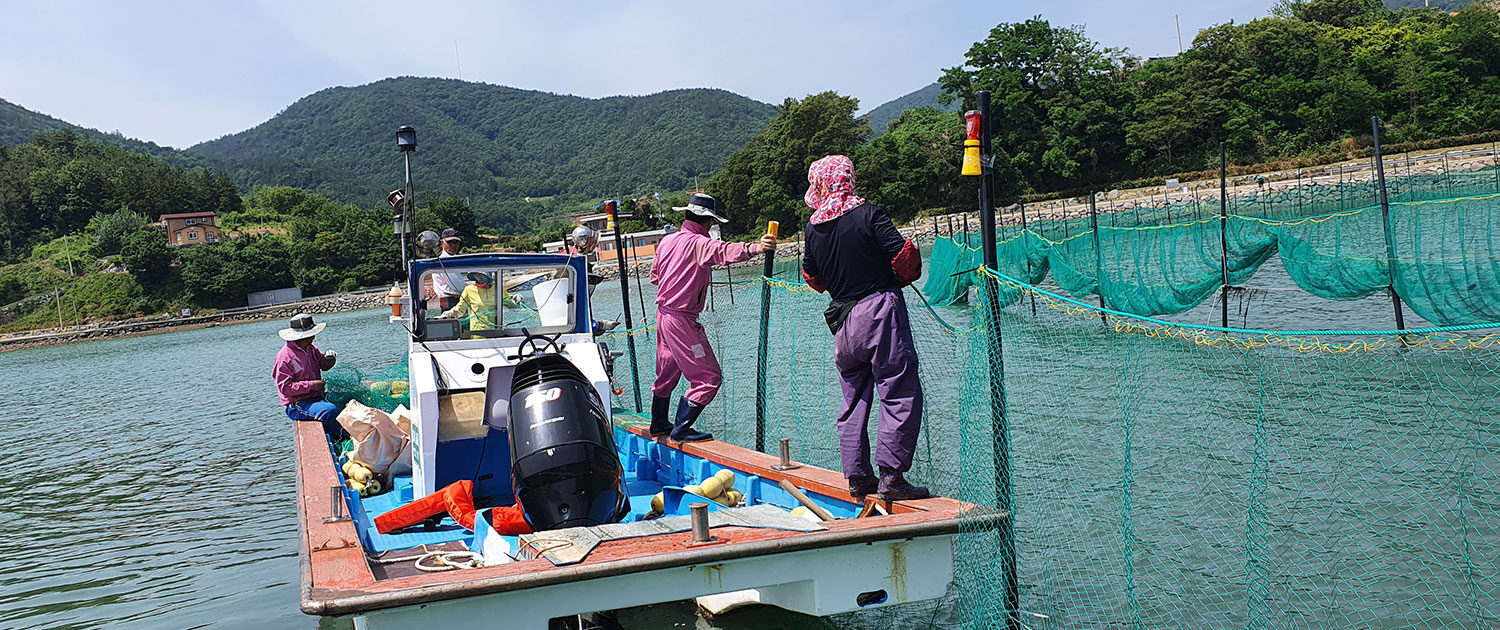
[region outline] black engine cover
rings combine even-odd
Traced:
[[[593,526],[617,521],[623,516],[626,499],[622,489],[623,470],[613,438],[612,425],[596,391],[572,363],[560,355],[550,354],[528,359],[515,367],[509,405],[509,433],[513,483],[517,499],[534,531],[583,526]]]

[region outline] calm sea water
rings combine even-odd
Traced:
[[[346,620],[321,620],[300,614],[291,427],[277,403],[269,373],[282,322],[266,322],[0,354],[5,420],[0,423],[0,496],[5,500],[0,535],[0,627],[275,628],[350,627]],[[712,623],[697,617],[691,604],[670,604],[625,612],[623,622],[633,628],[692,627],[708,628],[923,627],[954,618],[951,608],[927,606],[824,621],[765,610]],[[757,290],[737,290],[732,307],[725,292],[716,296],[716,311],[704,320],[716,329],[727,368],[724,413],[704,422],[730,439],[744,440],[726,417],[728,409],[744,410],[752,387]],[[1389,328],[1391,304],[1383,298],[1344,303],[1321,302],[1291,291],[1273,291],[1254,303],[1245,324],[1265,328]],[[377,369],[403,359],[400,334],[379,309],[328,316],[319,347],[338,350],[342,363]],[[596,317],[610,318],[620,312],[618,283],[606,283],[596,293]],[[777,333],[813,337],[828,335],[815,310],[796,329]],[[816,360],[799,367],[797,358],[783,354],[771,359],[777,372],[827,369]],[[1257,279],[1257,286],[1293,287],[1272,261]],[[1215,323],[1218,315],[1205,307],[1181,317],[1185,321]],[[931,414],[927,434],[953,434],[940,414]],[[818,448],[809,459],[833,464],[831,449]],[[966,308],[943,311],[960,323],[969,321]],[[1335,453],[1338,460],[1359,456],[1350,451]],[[1029,340],[1014,337],[1006,342],[1025,346]],[[1410,313],[1407,325],[1422,325]]]

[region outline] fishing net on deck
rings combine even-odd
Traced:
[[[409,406],[408,365],[403,362],[382,369],[366,372],[356,367],[341,363],[324,373],[323,378],[326,388],[324,399],[342,408],[349,400],[355,400],[367,406],[390,413],[398,406]]]

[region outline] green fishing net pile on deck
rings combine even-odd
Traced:
[[[400,406],[410,407],[409,398],[408,366],[403,362],[382,369],[366,372],[356,367],[341,363],[324,373],[323,378],[326,388],[324,399],[342,408],[351,399],[370,407],[389,412]]]

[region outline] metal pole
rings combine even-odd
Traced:
[[[1378,117],[1371,117],[1374,144],[1374,155],[1380,203],[1382,211],[1384,235],[1386,242],[1388,258],[1388,269],[1391,284],[1388,288],[1393,305],[1397,330],[1405,330],[1404,319],[1401,301],[1395,289],[1395,285],[1397,273],[1396,266],[1396,251],[1389,214],[1389,206],[1383,166],[1383,158],[1381,153],[1380,122]]]
[[[993,275],[985,274],[984,281],[988,286],[986,303],[990,324],[990,347],[988,352],[996,494],[996,507],[1009,515],[1001,524],[999,534],[1005,584],[1006,627],[1013,630],[1020,626],[1017,616],[1019,609],[1019,584],[1016,560],[1016,544],[1014,531],[1010,455],[1003,358],[1003,337],[999,320],[1001,312],[998,299],[998,281]],[[985,265],[992,271],[998,270],[998,259],[992,185],[990,91],[978,91],[975,104],[981,113],[980,147],[982,170],[980,186],[980,230]]]
[[[1102,254],[1097,216],[1096,196],[1092,191],[1089,195],[1089,205],[1090,219],[1096,257],[1096,292],[1098,296],[1101,309],[1105,307],[1103,291]],[[1100,314],[1101,322],[1107,326],[1107,315],[1101,310]]]
[[[729,297],[732,307],[734,304],[734,287],[733,283],[732,270],[731,266],[726,265],[725,269]]]
[[[403,151],[405,174],[404,188],[405,192],[404,207],[397,225],[398,237],[400,241],[401,263],[398,279],[400,281],[400,276],[408,275],[407,250],[406,244],[407,232],[407,226],[414,208],[414,188],[412,180],[410,159],[411,151]]]
[[[1300,168],[1296,172],[1297,182],[1296,186],[1297,204],[1299,216],[1302,214],[1303,205],[1302,200],[1302,172]]]
[[[965,243],[967,244],[970,232],[969,225],[967,218],[967,212],[962,213],[962,225],[963,231],[965,238]]]
[[[1028,229],[1027,224],[1026,206],[1020,203],[1020,217],[1022,230],[1021,234],[1022,244],[1025,248]],[[1032,267],[1027,249],[1023,249],[1023,256],[1025,257],[1027,277],[1026,280],[1029,283],[1035,282],[1032,276]],[[1036,306],[1034,293],[1030,294],[1031,311],[1034,318],[1036,315]]]
[[[634,273],[636,281],[638,299],[642,313],[643,321],[647,319],[647,315],[648,311],[644,301],[644,292],[642,288],[641,277],[639,266],[639,259],[635,239],[632,239],[630,244],[631,258],[631,268]]]
[[[68,262],[70,278],[75,275],[71,257],[70,248],[67,235],[64,235],[63,238],[65,246],[65,252]]]
[[[768,402],[768,345],[771,301],[771,286],[769,281],[774,273],[774,250],[767,250],[765,254],[763,270],[757,373],[755,428],[755,450],[763,453],[765,449],[765,430]]]
[[[1222,274],[1221,299],[1221,327],[1228,328],[1228,314],[1227,309],[1230,284],[1227,263],[1227,151],[1225,142],[1221,142],[1220,192],[1221,196],[1220,220],[1221,226],[1220,236],[1221,244],[1221,270]]]
[[[948,229],[950,236],[956,233],[955,232],[951,214],[946,217],[946,220],[948,225]],[[967,237],[967,234],[964,235]]]
[[[621,232],[622,224],[619,220],[617,203],[613,200],[605,202],[607,211],[616,221],[614,232],[615,255],[618,263],[622,296],[623,314],[627,331],[634,328],[631,307],[629,299],[629,284],[626,272],[625,252],[623,248]],[[631,358],[632,386],[636,411],[644,410],[639,384],[640,380],[638,364],[638,358],[634,335],[627,334],[626,339]]]
[[[60,296],[60,288],[55,285],[54,292],[54,301],[56,304],[58,312],[59,332],[63,331],[65,329],[63,320]]]

